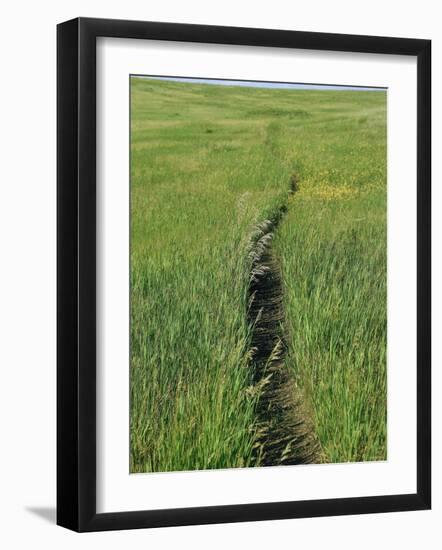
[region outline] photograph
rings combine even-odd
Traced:
[[[198,76],[129,75],[130,99],[130,389],[130,474],[387,461],[387,88],[307,83],[210,79]]]
[[[296,3],[226,0],[218,5],[201,0],[121,3],[104,1],[30,2],[5,4],[3,31],[1,127],[5,135],[2,163],[2,280],[1,411],[2,459],[0,549],[88,550],[132,548],[212,550],[265,550],[297,546],[310,550],[441,549],[442,481],[437,464],[442,463],[442,368],[442,337],[442,294],[436,282],[442,280],[442,184],[442,154],[442,109],[442,35],[436,2],[402,5],[373,0],[364,11],[349,0]]]

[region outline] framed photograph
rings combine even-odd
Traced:
[[[430,40],[80,18],[58,25],[58,358],[57,408],[58,422],[57,523],[76,532],[430,509],[430,493],[430,182]]]

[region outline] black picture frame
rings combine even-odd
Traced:
[[[431,504],[431,330],[431,280],[430,235],[431,217],[431,40],[331,34],[277,30],[82,18],[58,24],[57,33],[57,190],[57,439],[57,524],[79,532],[170,526],[402,511],[430,509]],[[417,395],[417,493],[366,497],[234,505],[108,513],[96,513],[96,181],[96,37],[109,37],[237,45],[295,48],[332,51],[406,55],[417,57]]]

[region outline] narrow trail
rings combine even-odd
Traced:
[[[314,431],[313,423],[306,411],[301,393],[297,387],[293,375],[285,362],[287,352],[288,332],[284,309],[284,293],[280,263],[272,248],[273,236],[287,210],[288,199],[272,216],[259,224],[252,238],[250,256],[252,263],[249,291],[248,321],[252,329],[251,351],[254,383],[260,387],[260,396],[257,409],[258,419],[258,440],[256,457],[260,464],[267,466],[318,463],[323,460],[319,442]],[[290,184],[289,196],[297,191],[296,178],[292,177]]]

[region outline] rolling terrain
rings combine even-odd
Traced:
[[[284,213],[272,233],[271,252],[280,280],[282,357],[278,362],[289,405],[312,433],[321,463],[386,459],[386,92],[285,90],[184,83],[131,78],[131,472],[144,472],[246,467],[287,463],[293,441],[276,455],[268,441],[277,432],[291,433],[289,415],[278,417],[276,432],[264,419],[262,405],[269,386],[268,371],[257,377],[256,317],[251,289],[257,233],[283,209]]]

